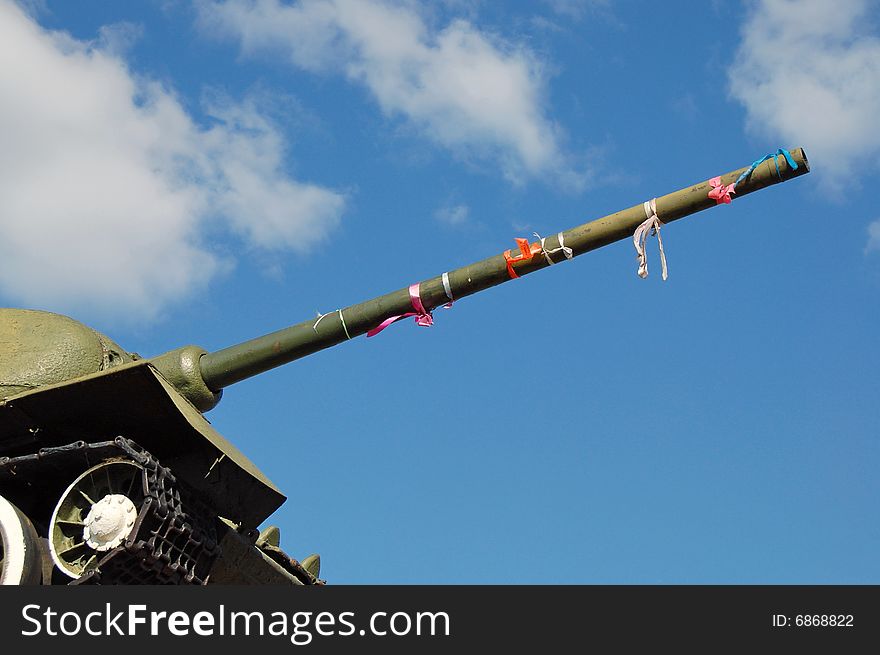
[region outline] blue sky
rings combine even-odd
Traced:
[[[878,329],[880,318],[880,216],[872,184],[880,162],[880,4],[868,0],[656,3],[608,0],[524,2],[256,1],[104,3],[0,0],[0,304],[66,312],[147,357],[192,342],[213,350],[428,278],[514,246],[514,237],[550,234],[748,164],[780,146],[806,148],[812,173],[664,228],[670,280],[661,282],[655,243],[649,243],[650,277],[639,280],[631,243],[619,243],[436,311],[432,330],[401,322],[375,338],[355,340],[232,387],[208,417],[290,496],[271,521],[282,527],[282,545],[296,558],[319,551],[328,582],[342,583],[880,583]]]

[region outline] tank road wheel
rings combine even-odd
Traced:
[[[36,585],[42,582],[42,553],[38,536],[30,520],[10,502],[0,495],[0,585]]]
[[[61,571],[75,579],[96,567],[98,561],[109,551],[123,544],[133,529],[146,492],[146,481],[144,469],[134,462],[119,460],[105,462],[88,469],[75,480],[62,495],[53,513],[49,528],[49,541],[52,558]]]

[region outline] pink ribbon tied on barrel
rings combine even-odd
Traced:
[[[720,176],[717,176],[709,180],[709,184],[714,188],[707,194],[709,198],[715,199],[716,204],[730,204],[732,199],[731,199],[730,195],[735,192],[735,184],[725,185],[721,184]]]
[[[376,335],[393,323],[400,320],[414,315],[416,324],[423,327],[429,327],[433,325],[433,315],[428,311],[426,311],[420,297],[420,283],[416,283],[409,286],[409,293],[412,306],[415,311],[387,318],[376,327],[367,332],[367,337],[371,337]]]

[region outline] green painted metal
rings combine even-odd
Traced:
[[[74,379],[132,361],[138,357],[125,351],[106,336],[66,316],[44,311],[8,308],[0,308],[0,399],[7,398],[26,391],[47,385]]]
[[[202,356],[200,362],[201,376],[208,388],[215,392],[234,383],[368,332],[385,319],[413,311],[407,287],[326,315],[317,325],[314,319]],[[565,231],[563,237],[565,244],[577,256],[617,241],[631,237],[636,229],[646,219],[643,204],[634,206]],[[456,300],[510,280],[505,259],[502,254],[448,272],[448,276]],[[809,172],[809,164],[802,147],[790,151],[798,169],[793,170],[781,156],[763,162],[747,177],[737,184],[733,201],[750,193]],[[664,224],[715,206],[715,200],[707,196],[711,188],[709,181],[704,181],[656,198],[657,215]],[[426,309],[430,310],[448,301],[440,275],[420,283],[420,296]],[[515,265],[516,272],[520,277],[549,266],[542,255]],[[749,167],[743,167],[720,176],[722,185],[732,184]],[[553,251],[559,244],[556,235],[546,238],[545,247]],[[565,261],[560,251],[553,256],[554,262]]]
[[[151,362],[173,386],[199,410],[203,412],[212,409],[221,399],[222,391],[215,392],[207,387],[202,377],[199,363],[201,358],[207,351],[196,346],[190,345],[169,352],[152,359]]]

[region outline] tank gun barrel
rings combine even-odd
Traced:
[[[414,301],[408,287],[366,301],[286,328],[212,353],[203,354],[197,362],[201,377],[210,390],[217,392],[234,383],[368,332],[390,318],[414,312]],[[448,285],[456,301],[485,289],[549,266],[547,256],[558,262],[633,236],[635,230],[646,221],[646,208],[642,203],[578,226],[548,238],[542,244],[520,241],[520,252],[495,255],[483,260],[448,272]],[[802,147],[789,152],[781,150],[750,167],[744,167],[656,198],[656,214],[664,224],[778,183],[809,172],[809,164]],[[417,292],[426,312],[448,302],[449,298],[442,275],[420,282]],[[733,183],[736,187],[732,195],[723,196]]]

